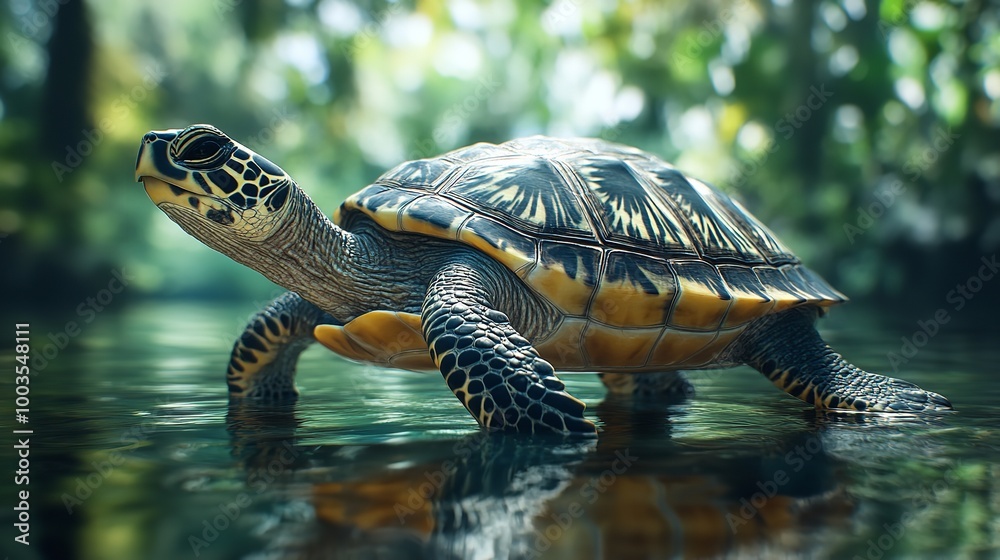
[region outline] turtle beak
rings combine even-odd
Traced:
[[[136,182],[141,182],[144,177],[162,177],[166,179],[175,179],[180,180],[186,177],[187,173],[171,164],[168,157],[168,148],[170,143],[180,131],[174,128],[174,130],[152,131],[144,135],[141,141],[137,157],[135,176]]]
[[[185,183],[189,178],[189,172],[173,164],[168,154],[170,143],[178,134],[180,130],[166,130],[162,131],[151,131],[143,136],[137,157],[135,176],[136,181],[142,183],[149,198],[157,205],[166,202],[177,202],[178,198],[186,195],[186,190],[177,186]]]

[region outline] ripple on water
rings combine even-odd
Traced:
[[[865,556],[868,544],[905,516],[912,521],[892,548],[894,555],[968,556],[997,554],[1000,459],[1000,389],[989,366],[1000,362],[994,332],[943,331],[897,374],[948,396],[960,411],[932,419],[821,415],[774,389],[762,376],[746,368],[690,374],[698,395],[683,403],[641,406],[605,399],[602,385],[594,375],[566,375],[568,389],[583,400],[603,431],[596,443],[483,435],[436,373],[401,372],[348,363],[317,347],[304,353],[298,377],[304,396],[293,406],[256,410],[230,410],[223,378],[232,340],[253,306],[172,303],[140,305],[103,314],[43,372],[31,408],[43,424],[38,463],[63,491],[75,496],[81,480],[95,484],[81,504],[86,516],[69,516],[61,530],[95,557],[170,558],[191,555],[190,535],[203,536],[204,524],[238,502],[240,512],[202,554],[209,557],[293,556],[305,550],[360,554],[377,550],[404,553],[411,557],[471,557],[476,549],[486,554],[528,555],[553,530],[546,554],[588,558],[608,543],[641,556],[672,556],[681,542],[704,555]],[[839,351],[866,368],[883,369],[904,328],[869,327],[877,322],[847,320],[822,324]],[[740,507],[773,482],[778,490],[753,513],[754,533],[741,523]],[[556,522],[571,511],[572,523],[564,528]],[[0,460],[13,460],[10,450],[1,450]]]

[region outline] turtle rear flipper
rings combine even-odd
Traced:
[[[918,413],[922,412],[953,410],[950,401],[941,395],[927,391],[907,381],[867,372],[849,363],[822,340],[813,325],[817,315],[816,308],[795,309],[764,318],[744,335],[738,346],[744,354],[742,361],[761,372],[785,392],[821,409],[839,409],[866,412]]]
[[[256,398],[269,401],[294,400],[298,394],[294,381],[298,358],[305,349],[315,341],[313,334],[314,328],[319,324],[336,321],[327,314],[295,293],[288,292],[277,298],[251,318],[242,335],[235,341],[227,371],[227,383],[231,398]]]

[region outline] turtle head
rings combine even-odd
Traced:
[[[183,129],[148,132],[141,140],[136,167],[136,180],[142,182],[150,199],[185,230],[213,248],[227,253],[226,247],[236,243],[267,240],[289,214],[289,202],[298,188],[294,182],[281,168],[232,139],[212,125],[196,124]]]

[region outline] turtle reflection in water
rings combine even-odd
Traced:
[[[249,528],[265,546],[260,555],[285,558],[613,558],[812,557],[838,533],[847,530],[858,508],[845,491],[841,463],[825,451],[826,434],[815,426],[792,428],[774,438],[721,437],[709,442],[674,442],[671,426],[680,419],[662,402],[636,407],[629,399],[609,397],[595,411],[606,430],[599,440],[540,436],[525,438],[479,432],[465,437],[364,445],[320,444],[296,445],[293,408],[262,415],[247,404],[231,408],[228,420],[235,451],[251,481],[271,474],[276,463],[284,466],[266,499],[259,499],[267,513],[246,518],[259,520]],[[289,500],[308,514],[288,516]],[[295,464],[287,463],[285,456],[295,456]]]
[[[140,144],[136,175],[155,204],[191,235],[290,290],[255,317],[233,348],[227,379],[232,398],[293,399],[296,358],[309,343],[317,341],[347,358],[413,369],[434,366],[481,427],[516,432],[594,433],[595,425],[584,417],[584,404],[566,391],[555,370],[600,372],[612,392],[679,393],[690,387],[677,371],[747,364],[766,375],[776,386],[818,408],[905,413],[952,409],[948,399],[904,381],[862,371],[825,345],[813,326],[818,315],[846,298],[805,266],[737,202],[707,184],[687,176],[650,153],[598,140],[533,137],[499,144],[478,144],[434,158],[401,164],[352,196],[328,219],[282,169],[209,125],[146,133]]]
[[[376,557],[375,550],[387,557],[430,558],[713,558],[729,555],[748,558],[773,556],[808,557],[823,545],[816,532],[846,530],[856,507],[840,488],[830,486],[827,456],[815,456],[799,474],[788,469],[784,484],[773,483],[774,471],[758,457],[677,453],[673,458],[652,458],[648,450],[602,449],[588,452],[572,440],[531,443],[479,433],[454,444],[455,455],[402,470],[387,469],[361,478],[315,484],[311,492],[317,527],[310,531],[310,550],[337,551],[343,557]],[[293,534],[291,526],[274,533]],[[420,455],[419,449],[409,449],[410,457]]]

